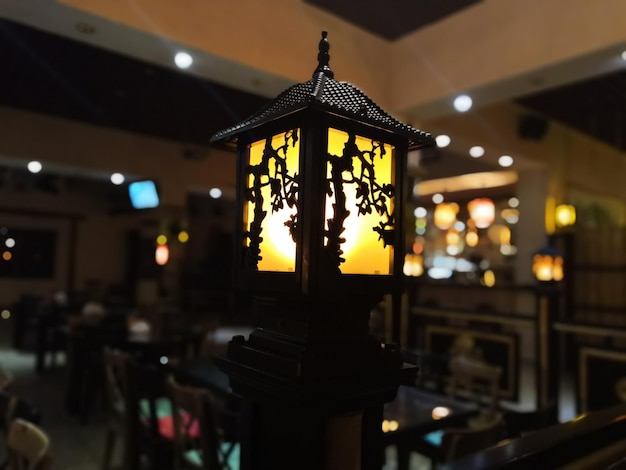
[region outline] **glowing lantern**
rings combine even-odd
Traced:
[[[435,207],[434,214],[434,223],[436,227],[442,230],[446,230],[452,227],[456,221],[457,214],[459,210],[458,204],[454,203],[440,203]]]
[[[474,247],[478,245],[479,240],[479,236],[477,232],[476,228],[468,228],[467,233],[466,231],[465,241],[468,247]]]
[[[166,245],[159,245],[156,247],[155,254],[155,261],[158,265],[163,266],[167,264],[169,260],[169,254],[170,256],[169,247]]]
[[[406,254],[404,262],[403,273],[407,276],[417,277],[421,276],[424,272],[423,262],[423,258],[421,255],[413,254]]]
[[[562,255],[553,248],[547,247],[540,250],[533,255],[533,265],[532,267],[533,273],[536,279],[542,282],[559,281],[563,280],[564,275],[563,266],[564,261]]]
[[[495,216],[495,206],[492,200],[487,198],[480,198],[472,200],[468,204],[468,209],[471,220],[473,220],[477,228],[487,228],[494,222]]]
[[[574,205],[561,204],[556,207],[555,212],[555,222],[558,227],[565,227],[570,226],[575,224],[576,218],[576,211]]]

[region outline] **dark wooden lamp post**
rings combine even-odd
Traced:
[[[401,382],[415,378],[416,369],[404,366],[397,346],[378,343],[368,332],[369,313],[384,295],[402,287],[403,238],[402,221],[407,150],[435,145],[431,136],[395,120],[353,85],[335,80],[329,65],[329,46],[324,31],[319,45],[318,64],[311,80],[289,88],[248,120],[214,135],[211,141],[236,144],[238,155],[239,220],[238,287],[254,292],[259,326],[248,338],[234,337],[219,365],[229,375],[232,388],[244,398],[247,436],[242,442],[242,468],[336,469],[381,468],[382,449],[376,446],[381,428],[383,403],[393,399]]]

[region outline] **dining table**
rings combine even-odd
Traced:
[[[407,470],[409,466],[409,457],[415,440],[419,439],[431,432],[465,424],[467,419],[477,414],[479,410],[476,404],[455,399],[428,390],[420,389],[414,386],[400,385],[395,400],[384,405],[380,439],[383,447],[395,446],[397,451],[398,470]],[[240,397],[233,392],[227,375],[216,366],[211,357],[201,357],[174,364],[166,365],[170,372],[179,380],[189,385],[206,388],[221,399],[227,399],[231,409],[236,409]]]

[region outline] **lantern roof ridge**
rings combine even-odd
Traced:
[[[347,82],[337,81],[329,76],[323,71],[316,71],[312,79],[306,82],[294,85],[284,91],[273,100],[250,117],[235,126],[218,132],[211,137],[211,142],[235,140],[238,134],[252,128],[280,117],[308,107],[314,107],[331,112],[400,134],[409,139],[409,148],[417,148],[434,145],[434,140],[430,134],[416,129],[399,121],[386,112],[357,87]]]
[[[319,46],[318,65],[314,72],[311,80],[291,86],[254,114],[235,126],[220,131],[213,135],[209,142],[236,141],[239,134],[248,130],[286,115],[307,108],[316,108],[385,129],[408,138],[410,149],[430,146],[434,146],[435,142],[431,135],[399,121],[386,112],[363,92],[355,86],[347,82],[335,80],[333,72],[328,65],[329,61],[327,35],[324,30]]]

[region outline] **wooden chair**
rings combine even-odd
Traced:
[[[131,359],[128,354],[107,348],[104,352],[104,371],[108,410],[107,432],[102,466],[103,470],[109,470],[111,466],[111,459],[117,437],[121,436],[124,440],[123,461],[123,469],[128,470],[139,470],[140,459],[139,442],[138,399],[131,375],[130,366]]]
[[[9,431],[7,443],[8,455],[8,463],[7,470],[49,470],[51,467],[51,459],[49,453],[49,440],[46,434],[36,425],[27,421],[18,418],[12,421]]]
[[[451,462],[460,458],[486,449],[496,444],[504,438],[504,423],[501,415],[495,415],[493,420],[485,426],[479,429],[463,428],[458,429],[454,428],[446,429],[443,434],[439,461],[443,463]]]
[[[449,395],[454,398],[470,399],[482,408],[482,416],[489,420],[496,412],[498,408],[500,388],[500,380],[502,372],[500,368],[489,364],[480,359],[463,355],[456,355],[451,358],[449,362],[449,368],[451,375],[449,389]]]
[[[168,387],[174,407],[174,430],[176,455],[175,457],[177,469],[223,470],[224,469],[235,470],[239,469],[239,453],[238,444],[231,442],[226,442],[223,434],[216,424],[217,417],[213,398],[208,390],[180,385],[171,375],[168,379]]]

